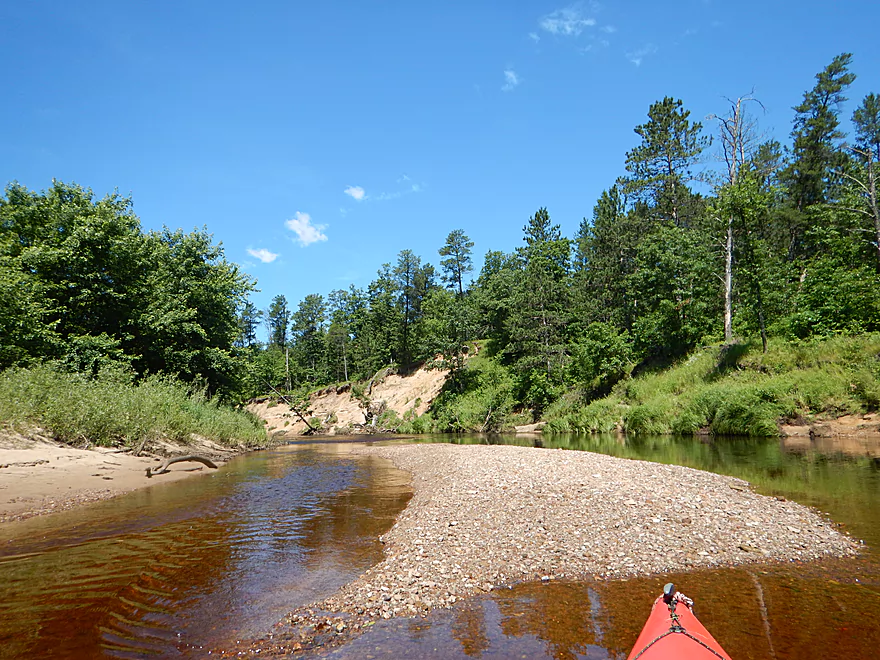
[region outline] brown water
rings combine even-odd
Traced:
[[[286,448],[239,457],[214,473],[133,493],[78,510],[2,526],[0,536],[0,657],[19,658],[67,657],[201,657],[200,647],[262,634],[292,608],[329,595],[378,560],[382,549],[376,538],[389,528],[410,497],[409,476],[378,459],[348,457],[346,444]]]
[[[294,447],[242,457],[210,475],[161,486],[75,511],[0,527],[0,657],[203,657],[202,645],[217,649],[240,638],[258,637],[293,607],[319,599],[360,573],[382,555],[377,539],[409,499],[408,476],[377,460],[347,455],[350,445],[333,443]],[[599,451],[607,454],[682,464],[746,478],[761,492],[784,496],[818,507],[867,544],[864,556],[854,560],[703,571],[614,582],[594,581],[519,585],[462,602],[453,610],[433,612],[427,619],[383,620],[345,646],[316,654],[336,658],[626,658],[663,583],[672,581],[697,602],[697,615],[735,659],[880,658],[880,468],[876,443],[857,447],[847,453],[821,446],[788,446],[777,441],[650,438],[628,440],[563,436],[538,439],[467,436],[419,439],[466,442],[507,442]]]

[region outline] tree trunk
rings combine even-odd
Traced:
[[[878,209],[878,205],[876,185],[876,177],[874,167],[874,162],[870,162],[868,166],[869,200],[874,222],[876,243],[875,244],[878,259],[877,268],[880,272],[880,209]]]
[[[724,297],[724,330],[725,342],[729,344],[732,340],[732,275],[733,253],[733,219],[731,215],[728,220],[725,254]]]

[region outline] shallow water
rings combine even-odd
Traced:
[[[325,597],[381,558],[380,536],[409,499],[408,476],[378,459],[349,456],[350,444],[330,442],[295,446],[240,457],[214,473],[138,492],[73,511],[0,526],[0,657],[204,657],[203,647],[218,649],[243,638],[259,637],[293,607]],[[494,591],[425,618],[382,621],[343,647],[315,654],[337,658],[626,658],[663,583],[672,581],[697,602],[697,615],[733,657],[791,659],[811,657],[880,658],[880,464],[876,444],[855,444],[843,452],[829,446],[787,445],[777,440],[644,438],[625,441],[615,437],[441,436],[418,441],[497,442],[590,450],[623,457],[682,464],[746,478],[761,492],[783,496],[818,507],[867,544],[864,556],[853,560],[702,571],[629,580],[532,583]]]
[[[347,456],[350,445],[336,444],[285,448],[236,458],[217,472],[133,493],[77,510],[0,526],[0,657],[90,657],[201,656],[199,649],[262,634],[293,607],[327,596],[381,558],[378,536],[389,528],[411,495],[408,476],[379,459]]]

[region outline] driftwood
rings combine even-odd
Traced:
[[[192,461],[201,463],[210,468],[216,469],[219,467],[212,461],[205,457],[197,455],[187,455],[171,458],[167,458],[154,472],[150,467],[146,468],[146,476],[149,478],[155,475],[163,474],[168,472],[167,468],[173,463]]]

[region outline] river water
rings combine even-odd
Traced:
[[[206,650],[263,634],[290,609],[328,595],[381,558],[377,536],[389,528],[410,497],[408,476],[378,459],[348,455],[350,444],[333,442],[292,446],[240,457],[212,474],[152,488],[77,510],[0,526],[0,657],[204,657]],[[880,443],[825,444],[761,440],[587,437],[446,436],[421,438],[417,441],[500,442],[593,451],[620,456],[681,464],[745,478],[761,493],[784,496],[818,508],[867,545],[862,558],[800,565],[765,565],[626,580],[519,585],[465,601],[452,610],[435,612],[426,619],[381,621],[350,643],[320,655],[341,658],[625,658],[662,584],[670,580],[697,602],[697,615],[734,658],[880,658]]]

